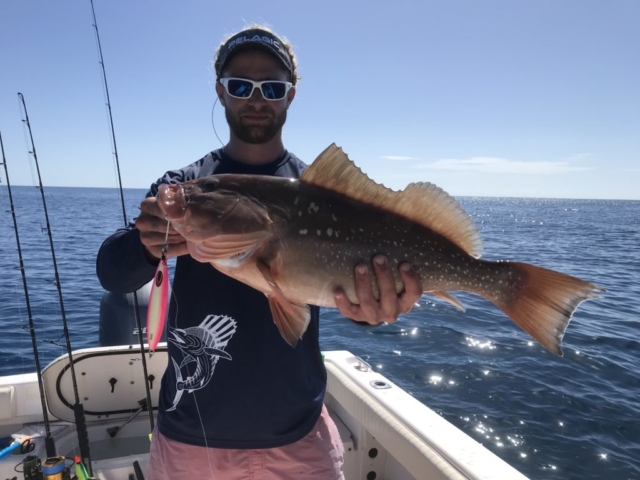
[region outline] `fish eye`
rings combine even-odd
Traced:
[[[210,192],[214,191],[219,188],[220,184],[219,180],[215,178],[206,178],[202,183],[201,187],[204,192]]]

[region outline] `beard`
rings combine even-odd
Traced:
[[[266,143],[276,136],[283,126],[286,121],[287,115],[287,110],[285,109],[281,112],[270,118],[268,122],[261,125],[249,125],[245,124],[241,116],[245,112],[241,111],[234,114],[229,108],[225,108],[225,116],[231,131],[240,140],[250,144],[261,144]]]

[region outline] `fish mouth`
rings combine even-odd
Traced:
[[[181,185],[170,185],[164,184],[159,186],[158,192],[156,198],[161,209],[169,220],[174,220],[182,218],[185,213],[188,200],[185,194],[184,189]]]

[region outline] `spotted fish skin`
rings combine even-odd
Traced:
[[[573,312],[582,301],[594,298],[603,290],[588,282],[540,267],[518,262],[480,260],[481,239],[472,219],[452,197],[431,183],[412,184],[400,192],[392,191],[366,177],[334,144],[323,152],[298,180],[275,177],[243,175],[214,175],[182,184],[161,187],[158,196],[159,203],[176,230],[187,239],[190,253],[197,260],[210,263],[220,271],[265,293],[269,299],[275,322],[286,340],[294,346],[308,325],[308,304],[335,307],[333,291],[341,286],[352,303],[357,303],[353,269],[359,263],[371,264],[373,257],[380,254],[388,256],[398,294],[404,288],[397,268],[403,261],[412,264],[421,277],[423,290],[461,307],[461,303],[448,291],[461,290],[480,295],[494,303],[545,347],[561,355],[560,343]],[[373,278],[372,287],[377,297],[377,286]]]

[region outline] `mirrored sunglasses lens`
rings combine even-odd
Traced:
[[[276,100],[284,98],[286,91],[286,84],[283,82],[267,82],[262,85],[262,91],[265,99],[272,100]]]
[[[247,81],[236,79],[229,79],[227,85],[227,89],[229,94],[236,97],[243,98],[247,98],[251,95],[253,88],[253,84]]]

